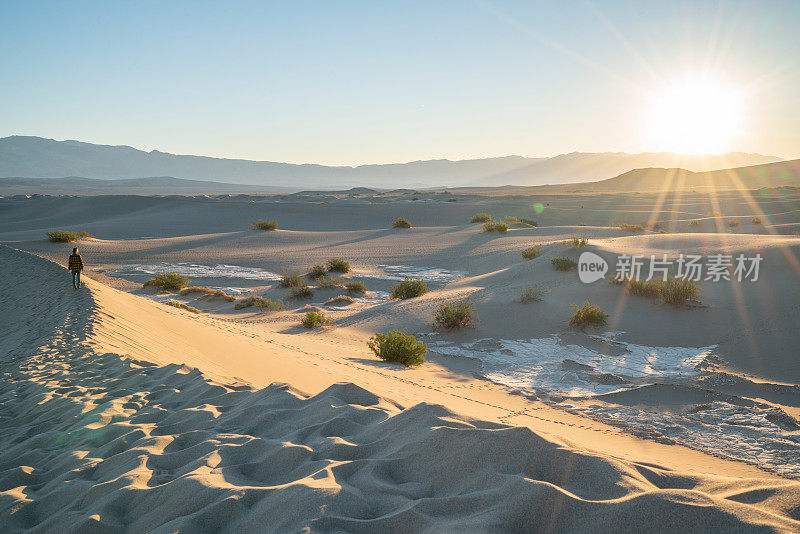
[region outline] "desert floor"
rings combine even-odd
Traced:
[[[44,197],[0,199],[3,287],[0,491],[3,530],[217,530],[408,531],[493,531],[800,530],[800,345],[800,236],[799,192],[781,189],[748,192],[521,196],[499,197],[441,194],[313,194],[272,197]],[[558,272],[550,264],[554,256],[576,258],[589,250],[614,266],[620,255],[761,255],[759,281],[701,281],[699,303],[678,307],[635,295],[604,280],[584,285],[575,272]],[[203,296],[158,293],[141,285],[157,271],[181,271],[196,285],[219,288],[240,298],[255,294],[286,300],[278,281],[283,271],[306,269],[333,257],[348,259],[353,270],[342,278],[364,281],[369,291],[347,307],[323,304],[344,289],[315,289],[310,300],[288,300],[288,310],[261,313]],[[365,345],[371,334],[401,327],[429,344],[428,362],[409,370],[379,361]],[[72,244],[49,243],[43,233],[55,229],[85,230],[96,236],[77,243],[87,266],[85,290],[74,291],[64,266]],[[480,320],[474,328],[451,332],[431,327],[438,305],[470,296]],[[606,328],[571,329],[569,304],[588,300],[610,314]],[[507,234],[487,233],[469,219],[477,212],[534,219],[539,227],[513,225]],[[388,298],[389,289],[405,276],[425,278],[432,291],[404,301]],[[299,322],[307,306],[320,307],[334,322],[327,328],[307,330]],[[268,232],[247,229],[253,218],[277,219],[281,229]],[[520,290],[528,285],[543,289],[542,302],[519,303]],[[164,305],[167,299],[182,301],[204,312],[196,314]],[[519,251],[541,244],[541,256],[525,261]],[[391,229],[395,217],[407,217],[413,229]],[[579,250],[561,243],[572,236],[588,239]],[[617,227],[621,223],[646,225],[635,234]]]

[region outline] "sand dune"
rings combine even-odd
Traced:
[[[38,258],[2,247],[0,254],[9,272],[2,280],[1,307],[16,310],[3,325],[3,374],[0,410],[2,453],[0,480],[3,531],[64,531],[239,531],[256,529],[334,531],[526,531],[759,530],[794,531],[800,527],[796,506],[800,485],[775,478],[698,474],[573,448],[528,429],[462,416],[440,405],[422,403],[405,408],[351,383],[335,383],[312,395],[278,383],[262,389],[222,378],[211,379],[197,368],[175,364],[164,365],[98,350],[111,338],[124,341],[133,356],[180,336],[180,328],[196,333],[196,319],[175,309],[164,333],[125,331],[125,315],[142,306],[157,313],[158,304],[111,290],[89,280],[89,290],[76,292],[63,283],[64,269]],[[235,346],[238,334],[225,332]]]

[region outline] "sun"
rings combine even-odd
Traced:
[[[694,78],[672,83],[656,93],[651,102],[651,115],[649,124],[651,131],[651,143],[661,151],[695,154],[713,154],[730,151],[732,143],[739,134],[742,116],[741,99],[737,90],[733,85],[716,80],[704,78]]]

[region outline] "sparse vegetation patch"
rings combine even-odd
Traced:
[[[326,275],[328,271],[324,265],[319,264],[311,267],[308,273],[308,278],[315,279]]]
[[[585,247],[588,243],[588,240],[584,238],[573,237],[562,242],[562,245],[567,248],[572,248],[577,249]]]
[[[633,224],[621,223],[623,224],[619,224],[619,227],[624,230],[631,232],[638,233],[643,232],[645,229],[643,225],[639,224]]]
[[[329,273],[330,272],[348,273],[351,269],[350,264],[346,260],[339,258],[330,258],[326,263],[326,267]]]
[[[492,220],[491,216],[487,213],[477,213],[471,218],[470,222],[473,223],[482,223],[489,222]]]
[[[396,331],[390,331],[385,334],[377,333],[368,341],[369,348],[380,358],[385,361],[402,364],[407,367],[421,365],[425,361],[424,357],[428,350],[425,343],[417,341],[415,337],[404,331],[394,330]]]
[[[577,263],[569,258],[561,257],[556,257],[551,260],[551,263],[556,270],[561,271],[568,271],[577,268]]]
[[[762,220],[758,217],[754,217],[751,219],[751,223],[755,225],[760,224],[761,224]]]
[[[302,325],[310,329],[319,326],[330,324],[330,320],[325,316],[323,312],[319,311],[308,311],[305,315],[301,322]]]
[[[273,231],[278,229],[278,225],[277,221],[273,220],[258,219],[252,222],[250,228],[256,230]]]
[[[360,281],[350,280],[345,283],[345,287],[348,292],[352,294],[364,294],[367,290],[367,289],[364,283]]]
[[[523,303],[538,302],[543,301],[544,297],[545,291],[537,286],[527,286],[520,289],[519,302]]]
[[[283,271],[282,278],[280,282],[280,286],[285,288],[294,287],[305,285],[302,274],[298,271]]]
[[[349,296],[345,295],[339,295],[332,298],[325,302],[324,305],[329,306],[343,306],[351,304],[355,302],[353,298]]]
[[[344,281],[339,277],[335,277],[321,276],[315,280],[318,287],[322,289],[329,289],[342,286]]]
[[[496,222],[498,221],[492,222],[491,221],[484,223],[483,230],[485,232],[497,232],[502,234],[507,233],[509,226],[504,222]]]
[[[305,284],[300,285],[291,287],[290,293],[289,297],[295,300],[306,299],[313,297],[313,292],[309,286]]]
[[[574,304],[568,305],[574,310],[570,320],[570,325],[582,327],[591,325],[596,326],[607,324],[608,314],[604,312],[596,305],[591,305],[587,299],[581,308]]]
[[[198,314],[202,312],[198,309],[181,302],[172,300],[166,302],[167,305],[178,308],[186,310]]]
[[[260,310],[281,310],[287,307],[286,303],[282,300],[278,300],[274,301],[260,296],[252,296],[238,302],[234,305],[234,309],[238,310],[254,306]]]
[[[190,280],[173,272],[156,273],[155,277],[149,280],[143,284],[143,287],[154,287],[169,291],[178,291],[188,286]]]
[[[55,230],[53,231],[48,231],[46,234],[49,240],[49,241],[62,243],[69,242],[75,242],[83,238],[90,238],[95,236],[85,231],[76,232],[64,230]]]
[[[521,254],[524,259],[529,260],[538,257],[541,253],[542,249],[542,245],[536,245],[525,249],[521,251]]]
[[[420,296],[428,291],[428,287],[422,279],[418,279],[406,278],[406,279],[394,286],[391,291],[391,298],[406,299]]]
[[[215,297],[219,297],[229,302],[233,302],[235,299],[235,297],[226,293],[220,289],[214,289],[206,287],[198,286],[194,286],[190,287],[186,287],[180,290],[179,294],[182,296],[195,293],[198,293]]]
[[[398,218],[393,221],[393,228],[411,228],[411,224],[410,223],[407,219],[403,218]]]
[[[477,318],[473,304],[470,297],[456,302],[446,303],[441,304],[435,313],[434,321],[437,326],[447,329],[453,329],[464,328],[474,326],[474,322]]]

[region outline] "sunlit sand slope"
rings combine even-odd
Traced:
[[[93,296],[93,287],[75,292],[65,281],[65,270],[45,260],[6,248],[0,248],[5,274],[0,279],[2,381],[0,385],[0,531],[67,532],[284,531],[353,532],[532,531],[580,532],[703,531],[797,531],[800,527],[800,484],[766,476],[762,479],[701,475],[607,457],[562,446],[527,429],[461,417],[442,406],[423,403],[406,409],[351,383],[337,383],[310,397],[288,385],[274,384],[261,390],[240,382],[207,379],[199,370],[175,364],[164,365],[93,350],[99,315],[115,316],[114,299],[105,299],[102,307]],[[152,347],[158,332],[119,331],[133,354],[137,345]],[[120,310],[137,297],[116,293]]]

